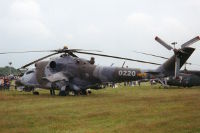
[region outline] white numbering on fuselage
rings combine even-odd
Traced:
[[[119,70],[118,73],[119,76],[123,76],[132,77],[136,76],[136,72],[134,71],[129,71],[123,70]]]

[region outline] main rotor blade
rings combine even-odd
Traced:
[[[156,35],[155,40],[169,50],[173,49],[173,47],[172,47],[158,37]]]
[[[157,55],[147,53],[143,52],[133,51],[133,52],[142,54],[151,56],[160,58],[167,59],[169,58]]]
[[[89,51],[96,52],[101,52],[103,51],[95,50],[91,50],[77,49],[60,49],[56,50],[43,50],[29,51],[14,51],[4,52],[0,52],[0,54],[15,54],[28,53],[43,52],[57,52],[64,53],[64,52],[68,53],[69,52],[80,51],[91,52]]]
[[[41,52],[53,52],[50,50],[42,50],[40,51],[26,51],[12,52],[0,52],[0,54],[17,54],[20,53],[18,54],[23,53],[28,53]]]
[[[52,52],[63,53],[67,53],[72,56],[75,57],[79,57],[75,55],[74,52],[76,52],[80,51],[81,53],[81,51],[85,52],[92,51],[97,52],[101,52],[103,51],[95,50],[91,50],[77,49],[72,49],[62,48],[64,49],[52,50]]]
[[[33,64],[35,64],[35,63],[45,59],[54,55],[58,54],[59,53],[54,53],[49,55],[48,55],[38,59],[23,66],[20,68],[25,68]]]
[[[75,52],[79,51],[88,52],[101,52],[103,51],[95,50],[91,50],[77,49],[72,49],[62,48],[64,49],[52,50],[50,51],[53,52],[64,53]]]
[[[164,59],[169,59],[169,58],[157,55],[155,55],[147,53],[135,51],[133,51],[133,52],[142,54],[156,57]],[[200,65],[199,64],[189,63],[191,62],[187,62],[184,64],[190,65],[199,66],[200,68]]]
[[[82,49],[70,49],[68,50],[74,51],[78,51],[91,52],[103,52],[99,50],[94,50]]]
[[[87,52],[76,51],[76,53],[84,54],[91,55],[99,56],[112,58],[126,60],[138,62],[143,63],[157,65],[162,65],[157,63],[145,61],[132,59],[128,58],[121,57],[108,55],[102,54],[93,53]]]
[[[200,40],[200,36],[198,36],[188,41],[181,45],[181,48],[187,47],[195,43]]]

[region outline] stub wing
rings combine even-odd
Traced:
[[[55,82],[64,80],[65,81],[69,81],[68,77],[67,77],[61,72],[57,72],[59,73],[56,73],[46,77],[43,77],[43,79],[45,79],[49,81],[50,82]]]

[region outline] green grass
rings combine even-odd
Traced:
[[[178,132],[176,133],[200,132],[200,88],[180,89],[176,88],[172,89],[160,89],[157,87],[143,86],[141,87],[120,87],[116,89],[107,88],[102,90],[94,91],[90,96],[72,96],[62,97],[49,95],[49,91],[41,90],[39,96],[33,95],[29,92],[18,92],[13,90],[9,91],[0,91],[0,133],[5,132],[14,133],[12,132],[25,133],[31,132],[40,133],[45,133],[43,132],[54,133],[73,132],[78,133],[109,132],[118,132],[122,133],[129,132],[144,133],[149,132],[156,133],[162,133],[166,132],[173,133]]]

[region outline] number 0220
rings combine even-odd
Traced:
[[[118,73],[119,76],[135,76],[136,74],[136,72],[134,71],[122,71],[121,69]]]

